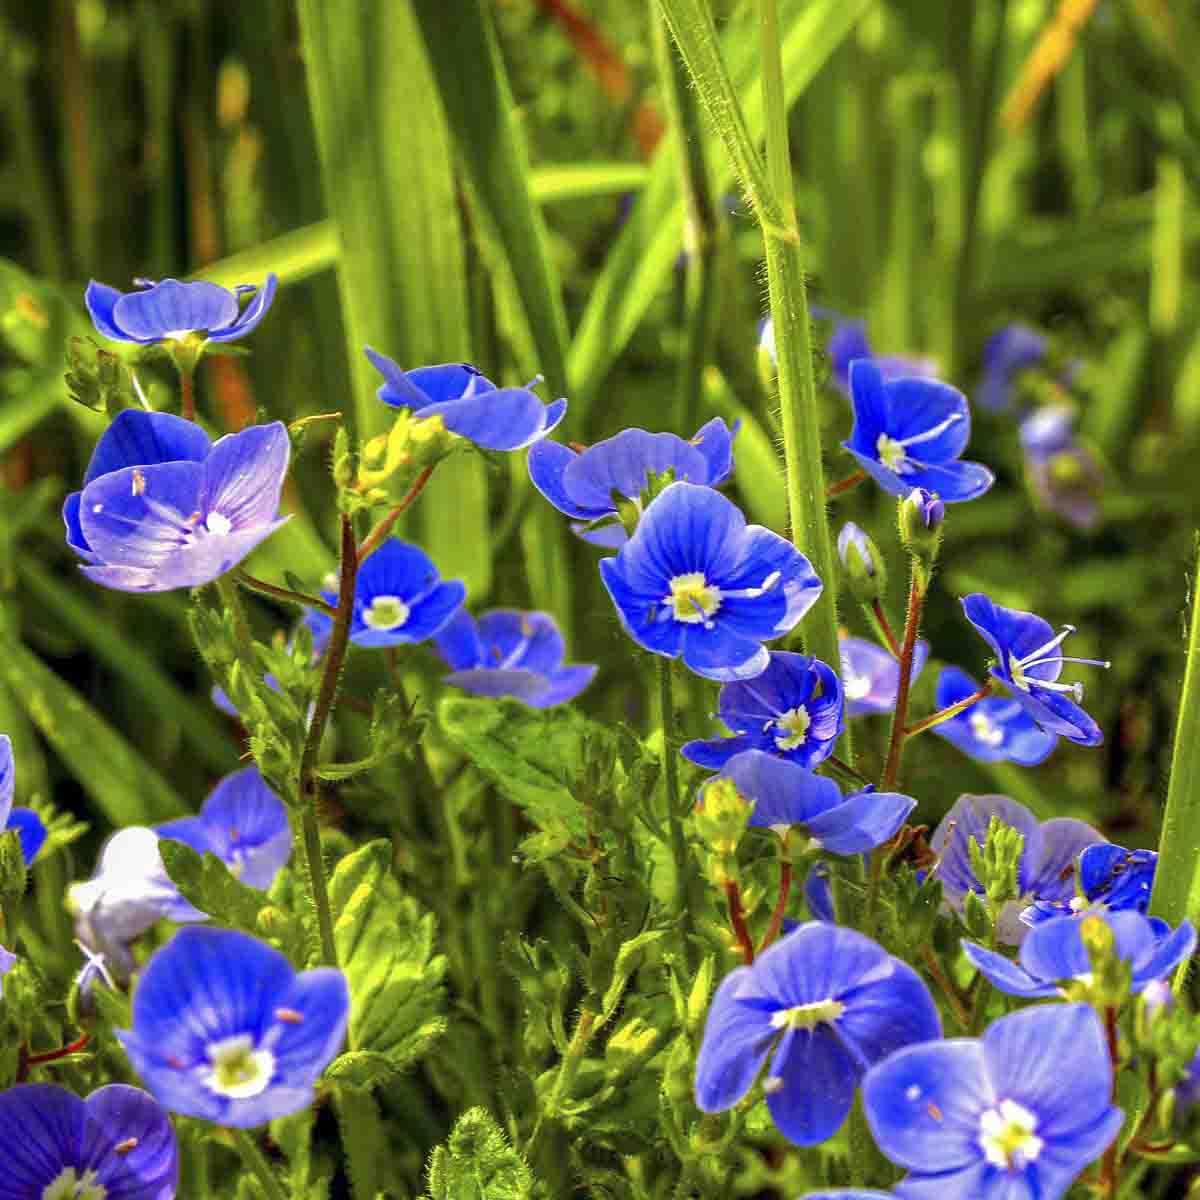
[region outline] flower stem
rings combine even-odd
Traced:
[[[319,611],[332,618],[336,617],[337,609],[319,597],[270,584],[250,575],[245,571],[239,569],[235,574],[236,581],[248,589],[265,595]]]
[[[33,1055],[26,1055],[24,1062],[29,1067],[50,1063],[81,1051],[88,1045],[91,1039],[91,1035],[85,1032],[72,1042],[55,1050]]]
[[[191,421],[195,420],[195,407],[194,364],[189,366],[176,360],[180,380],[181,394],[181,414],[184,419]]]
[[[755,953],[753,941],[746,926],[739,885],[734,879],[727,879],[723,885],[728,907],[730,924],[741,952],[745,964],[750,965],[754,963]]]
[[[826,499],[832,499],[856,487],[867,479],[867,472],[863,469],[858,469],[841,479],[829,485],[826,490]]]
[[[899,673],[896,702],[892,719],[888,752],[880,787],[884,793],[893,790],[897,784],[906,733],[905,724],[912,674],[914,648],[917,640],[924,596],[921,570],[914,560],[911,576],[905,627],[899,658]]]
[[[829,766],[836,771],[844,775],[850,780],[865,786],[871,781],[850,764],[835,755],[830,755],[827,761]]]
[[[216,584],[221,600],[231,615],[234,633],[236,653],[242,666],[252,678],[257,676],[258,666],[254,650],[252,633],[241,597],[229,573],[217,577]]]
[[[971,1026],[971,1016],[966,1007],[962,996],[957,987],[946,973],[944,968],[931,947],[923,946],[921,950],[921,957],[930,975],[938,985],[945,997],[962,1031],[966,1032]]]
[[[324,730],[334,707],[349,640],[349,629],[353,608],[359,561],[351,518],[342,513],[338,603],[313,716],[302,752],[298,783],[298,795],[306,860],[314,905],[316,909],[324,965],[337,966],[337,955],[316,808],[319,784],[316,772],[318,754]]]
[[[782,926],[791,890],[793,870],[791,859],[785,841],[780,841],[780,867],[778,897],[767,930],[758,948],[760,955],[777,937]]]
[[[684,822],[685,816],[680,796],[677,759],[672,736],[675,726],[675,712],[672,691],[672,659],[656,655],[656,668],[658,676],[659,710],[663,742],[663,769],[666,787],[668,835],[675,875],[675,906],[689,963],[691,959],[690,938],[692,931],[692,918],[689,900],[689,860]]]
[[[1119,1175],[1119,1147],[1121,1139],[1115,1137],[1106,1150],[1101,1161],[1100,1185],[1100,1195],[1112,1199],[1118,1195]],[[1117,1083],[1120,1064],[1118,1020],[1117,1009],[1110,1005],[1105,1008],[1103,1013],[1107,1046],[1112,1068],[1112,1097],[1115,1103],[1117,1096]]]
[[[903,731],[906,739],[932,728],[957,715],[991,694],[994,688],[993,682],[988,680],[977,691],[968,697],[936,712],[916,722]]]
[[[526,1158],[532,1161],[548,1115],[555,1112],[564,1096],[568,1095],[583,1059],[594,1028],[597,1014],[590,1009],[584,1008],[580,1012],[571,1040],[563,1057],[551,1092],[540,1111],[526,1149]]]
[[[900,659],[900,648],[889,620],[880,600],[876,599],[872,602],[867,611],[887,647],[894,657]]]
[[[362,542],[357,551],[358,566],[374,552],[389,534],[396,521],[416,499],[432,475],[434,467],[431,465],[424,468],[403,498],[383,517]]]
[[[268,1200],[288,1200],[281,1183],[249,1131],[245,1129],[235,1128],[228,1131],[234,1148],[238,1153],[247,1169],[253,1174],[261,1186]]]
[[[1168,791],[1149,913],[1176,925],[1189,915],[1195,918],[1200,904],[1200,580],[1193,576],[1192,612],[1186,663],[1179,713],[1176,726]],[[1198,541],[1198,570],[1200,566],[1200,545]]]

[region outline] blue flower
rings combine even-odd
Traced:
[[[870,641],[854,637],[842,637],[839,644],[841,679],[847,715],[851,717],[890,712],[895,706],[899,682],[899,662],[889,651]],[[913,682],[919,676],[929,656],[929,644],[922,639],[915,642],[911,676]]]
[[[1084,922],[1070,915],[1039,923],[1022,942],[1018,962],[967,940],[961,942],[965,955],[997,989],[1024,998],[1058,997],[1073,980],[1091,981],[1092,965],[1083,937]],[[1187,919],[1173,932],[1165,921],[1130,911],[1089,914],[1093,919],[1105,922],[1112,930],[1114,957],[1130,965],[1132,993],[1139,993],[1151,983],[1164,978],[1193,953],[1196,943],[1196,931]]]
[[[364,561],[358,572],[350,634],[351,641],[357,645],[374,648],[420,643],[432,637],[449,622],[466,598],[466,586],[459,580],[443,582],[433,562],[421,548],[391,537]],[[332,628],[332,619],[323,613],[313,612],[306,617],[318,645],[326,641]],[[328,603],[336,605],[338,597],[335,591],[324,591],[320,594]]]
[[[572,529],[587,541],[609,548],[619,548],[628,540],[624,528],[616,519],[591,530],[589,524],[617,516],[614,493],[638,504],[651,476],[673,472],[673,478],[715,488],[726,481],[733,471],[732,441],[736,428],[731,431],[721,418],[713,418],[689,442],[671,433],[652,434],[640,429],[629,429],[578,452],[558,442],[539,440],[529,450],[528,467],[531,480],[544,497],[560,511],[574,519]]]
[[[1087,530],[1095,525],[1099,516],[1098,496],[1103,484],[1103,470],[1094,453],[1075,439],[1074,431],[1075,411],[1067,405],[1050,405],[1038,409],[1021,422],[1019,432],[1029,484],[1038,503],[1080,529]]]
[[[711,1004],[696,1069],[695,1102],[703,1112],[720,1112],[738,1103],[749,1091],[764,1065],[770,1062],[763,1088],[772,1118],[785,1137],[800,1145],[817,1145],[834,1134],[846,1118],[862,1076],[869,1067],[905,1045],[940,1037],[940,1019],[927,987],[912,969],[859,932],[821,922],[808,922],[777,942],[750,966],[735,969],[722,981]]]
[[[668,486],[647,508],[632,538],[616,556],[601,560],[600,571],[626,633],[643,648],[667,657],[680,657],[697,674],[723,682],[755,677],[768,667],[769,655],[762,643],[790,632],[819,596],[822,585],[807,559],[782,537],[758,525],[748,525],[736,505],[711,488],[679,481]]]
[[[771,829],[783,838],[795,826],[830,853],[845,855],[865,853],[891,838],[916,806],[916,801],[906,795],[876,792],[869,787],[844,798],[836,782],[816,774],[795,763],[755,749],[743,751],[728,760],[719,774],[700,786],[700,800],[713,780],[730,779],[741,797],[755,806],[747,824]]]
[[[385,380],[376,393],[390,407],[405,409],[418,418],[441,417],[446,430],[487,449],[502,451],[518,450],[538,441],[559,424],[568,408],[565,398],[546,405],[530,388],[498,388],[474,367],[456,362],[404,371],[395,361],[367,347],[366,355]]]
[[[0,1194],[12,1200],[164,1200],[173,1200],[178,1184],[178,1145],[173,1127],[165,1111],[144,1091],[122,1084],[105,1085],[84,1100],[56,1084],[20,1084],[0,1094],[0,1124],[5,1136],[5,1162]]]
[[[212,853],[224,863],[233,875],[249,886],[268,891],[278,872],[291,856],[292,838],[287,809],[282,801],[263,779],[257,767],[252,766],[230,774],[220,781],[206,799],[198,816],[181,818],[158,825],[155,830],[161,838],[183,842],[201,854]]]
[[[1042,730],[1020,704],[1010,699],[988,696],[934,727],[932,731],[977,760],[986,762],[1011,761],[1028,766],[1044,762],[1057,743],[1057,736]],[[957,667],[950,666],[943,669],[938,679],[935,706],[940,710],[960,702],[979,691],[979,686],[971,676]]]
[[[1139,849],[1131,851],[1114,844],[1103,842],[1084,849],[1078,860],[1077,893],[1057,900],[1038,900],[1021,914],[1022,921],[1029,926],[1063,915],[1076,915],[1096,911],[1133,911],[1144,914],[1149,907],[1158,855],[1154,851]]]
[[[812,656],[783,652],[770,652],[768,666],[758,677],[724,684],[718,699],[719,718],[735,736],[689,742],[680,751],[686,759],[703,767],[720,768],[735,755],[750,749],[764,750],[806,767],[813,767],[828,758],[845,725],[841,684],[832,668]]]
[[[993,473],[982,464],[958,460],[970,436],[970,417],[967,397],[949,385],[935,380],[908,377],[885,382],[876,363],[861,359],[850,364],[854,425],[850,438],[842,444],[886,492],[903,499],[915,488],[923,488],[947,502],[966,501],[983,495],[994,483]]]
[[[156,1098],[169,1110],[231,1127],[252,1127],[295,1112],[312,1103],[315,1082],[343,1044],[351,998],[342,972],[329,967],[296,973],[284,955],[256,938],[234,931],[192,927],[182,930],[150,958],[133,995],[131,1031],[116,1031],[136,1071]]]
[[[942,882],[944,899],[956,911],[962,913],[966,892],[984,893],[983,885],[974,874],[969,855],[969,840],[973,837],[982,849],[986,841],[988,827],[993,816],[1023,834],[1024,842],[1016,877],[1020,895],[1004,907],[997,923],[998,938],[1008,944],[1019,944],[1029,931],[1020,919],[1021,909],[1036,901],[1066,901],[1074,894],[1074,864],[1084,848],[1105,841],[1094,828],[1074,818],[1054,818],[1041,823],[1022,805],[1003,795],[961,795],[935,829],[930,846],[939,859],[934,871]]]
[[[169,414],[127,410],[118,415],[98,443],[84,478],[83,490],[67,497],[63,511],[68,545],[87,561],[81,570],[94,581],[119,590],[156,592],[201,586],[230,570],[288,519],[277,514],[290,454],[288,432],[282,423],[251,427],[213,442],[197,425]]]
[[[170,278],[157,282],[140,279],[134,281],[141,289],[128,294],[95,281],[90,282],[85,293],[85,304],[98,332],[111,339],[141,344],[181,340],[191,335],[202,335],[209,341],[228,342],[242,338],[258,325],[273,302],[278,282],[275,273],[269,273],[260,289],[253,285],[240,285],[232,291],[216,284],[201,281],[183,282]],[[239,299],[251,292],[258,293],[245,308],[239,311]]]
[[[1048,622],[1036,615],[998,605],[980,592],[962,598],[963,612],[996,654],[996,660],[988,672],[1007,686],[1013,696],[1044,731],[1060,735],[1077,744],[1092,746],[1102,744],[1103,735],[1096,721],[1078,705],[1084,696],[1082,683],[1065,684],[1058,681],[1064,662],[1109,667],[1107,661],[1064,657],[1058,647],[1076,628],[1067,624],[1057,636]]]
[[[25,864],[32,864],[45,842],[47,831],[41,819],[33,809],[13,806],[15,791],[15,765],[10,736],[0,733],[0,831],[11,830],[17,832]]]
[[[574,699],[593,679],[598,668],[592,664],[564,664],[565,644],[554,620],[549,613],[499,609],[484,613],[477,621],[462,607],[436,636],[436,650],[452,669],[443,682],[473,694],[491,697],[514,697],[534,708],[549,708]]]
[[[878,1146],[888,1158],[911,1172],[893,1189],[902,1200],[1058,1200],[1081,1171],[1100,1156],[1120,1130],[1123,1113],[1111,1104],[1112,1069],[1102,1026],[1092,1009],[1080,1004],[1038,1006],[998,1019],[980,1039],[957,1039],[907,1047],[868,1072],[862,1089],[866,1116]]]
[[[826,1191],[805,1193],[799,1200],[895,1200],[894,1193],[860,1189],[838,1189],[830,1191]]]
[[[818,861],[810,868],[803,887],[804,898],[810,914],[815,919],[832,923],[836,922],[836,915],[829,869],[826,862]]]
[[[1047,346],[1045,337],[1028,326],[1016,322],[1004,327],[988,339],[983,352],[984,375],[979,395],[979,402],[991,410],[1000,410],[1009,407],[1014,380],[1021,372],[1039,364],[1045,359]]]

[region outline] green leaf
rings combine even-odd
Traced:
[[[75,691],[36,656],[12,638],[0,635],[0,677],[35,725],[65,763],[79,783],[113,825],[150,824],[181,815],[188,810],[166,780],[87,704]]]
[[[666,930],[646,930],[621,944],[612,969],[612,979],[601,1001],[600,1024],[607,1022],[615,1013],[628,980],[641,966],[647,950],[665,936]]]
[[[434,915],[424,912],[416,901],[403,894],[391,870],[392,847],[387,840],[377,840],[340,859],[329,882],[330,905],[337,916],[334,932],[338,961],[349,980],[352,999],[349,1039],[351,1051],[370,1051],[386,1060],[395,1071],[407,1067],[445,1029],[443,981],[446,969],[445,957],[434,954],[435,930]]]
[[[252,934],[257,931],[259,913],[269,904],[266,893],[243,884],[230,873],[226,864],[209,851],[202,855],[185,843],[165,837],[159,842],[159,850],[167,874],[186,900],[219,922]]]
[[[327,1084],[358,1090],[369,1090],[385,1082],[396,1073],[396,1068],[387,1056],[376,1051],[362,1050],[343,1053],[333,1060],[326,1069],[323,1078]]]
[[[334,266],[338,260],[340,249],[334,224],[330,221],[321,221],[296,229],[206,266],[195,276],[231,289],[240,284],[261,282],[269,271],[277,273],[281,284],[295,283]]]
[[[482,1108],[471,1108],[459,1118],[446,1144],[435,1149],[430,1159],[428,1178],[428,1200],[530,1200],[534,1191],[534,1179],[531,1171],[519,1153],[513,1149],[495,1120]]]

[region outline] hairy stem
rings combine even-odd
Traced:
[[[376,550],[387,536],[398,519],[417,498],[433,473],[434,466],[428,466],[421,471],[416,480],[405,495],[377,524],[364,539],[357,551],[357,561],[359,566],[372,553]]]
[[[993,681],[988,681],[974,693],[966,698],[919,720],[904,730],[904,735],[906,739],[932,728],[957,715],[991,694],[994,689]]]
[[[750,965],[754,962],[755,956],[754,944],[745,921],[745,915],[742,903],[740,888],[736,880],[728,879],[722,884],[727,902],[730,923],[745,964]]]
[[[673,741],[675,714],[672,690],[672,676],[673,660],[656,655],[656,669],[658,677],[659,711],[663,741],[663,769],[666,788],[668,836],[675,873],[675,907],[689,962],[691,961],[690,939],[693,925],[689,895],[689,858],[684,824],[685,816],[681,800],[677,761]]]
[[[889,792],[897,785],[906,732],[905,725],[912,676],[913,656],[918,635],[924,594],[921,582],[921,573],[914,562],[911,576],[905,627],[899,658],[899,674],[896,703],[893,712],[887,758],[880,786],[881,791]]]
[[[319,597],[270,584],[250,575],[246,571],[239,569],[235,574],[236,581],[249,590],[265,595],[319,611],[332,618],[336,617],[337,609]]]
[[[256,1142],[252,1133],[244,1129],[236,1128],[229,1131],[233,1146],[241,1158],[248,1171],[256,1178],[269,1200],[287,1200],[287,1196],[279,1179]]]

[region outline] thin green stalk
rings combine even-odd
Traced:
[[[258,666],[254,650],[252,633],[241,597],[233,581],[233,575],[227,572],[215,581],[222,602],[231,615],[234,630],[236,651],[241,665],[249,674],[252,679],[258,675]]]
[[[580,1012],[571,1040],[561,1061],[552,1091],[540,1111],[526,1149],[526,1157],[532,1162],[539,1144],[539,1140],[546,1126],[546,1117],[556,1112],[563,1098],[567,1096],[581,1065],[587,1047],[595,1027],[597,1013],[584,1007]]]
[[[259,1182],[268,1200],[287,1200],[287,1195],[280,1181],[255,1141],[252,1133],[244,1129],[230,1129],[233,1147],[238,1153],[247,1169]]]
[[[318,597],[268,583],[250,575],[246,571],[239,569],[235,574],[236,581],[249,590],[280,600],[319,611],[332,618],[336,616],[336,608]]]
[[[319,785],[316,769],[321,739],[335,703],[348,644],[359,562],[353,526],[349,516],[343,513],[341,521],[339,592],[337,611],[325,656],[325,666],[312,719],[302,753],[297,787],[305,853],[313,900],[317,913],[323,964],[337,966],[337,955],[316,808]]]
[[[1166,806],[1149,913],[1176,925],[1189,915],[1196,916],[1200,910],[1200,577],[1192,577],[1192,607],[1187,656],[1179,713],[1176,728]]]
[[[675,874],[675,904],[684,945],[690,963],[691,959],[691,936],[693,923],[689,898],[689,865],[675,749],[672,736],[675,725],[675,715],[672,691],[672,659],[656,656],[656,667],[658,676],[659,710],[663,742],[663,764],[667,802],[667,825]]]

